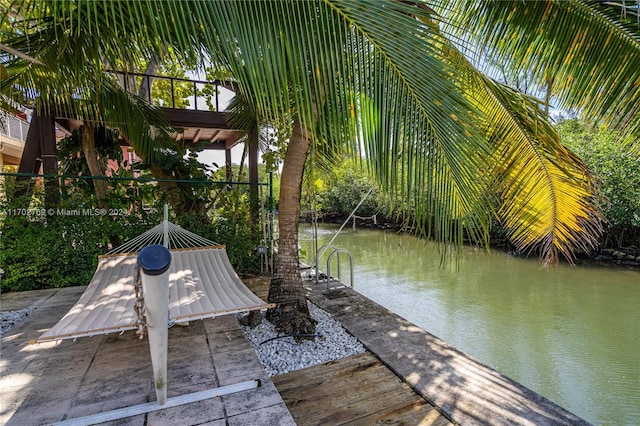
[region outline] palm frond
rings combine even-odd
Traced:
[[[109,63],[103,52],[113,53],[118,40],[112,29],[105,27],[97,38],[91,36],[97,29],[89,18],[100,16],[105,11],[87,10],[88,15],[78,14],[64,12],[56,2],[51,10],[47,5],[21,3],[14,6],[24,21],[16,20],[12,38],[7,41],[12,47],[39,58],[37,63],[21,57],[7,58],[5,64],[9,77],[0,82],[0,92],[24,105],[63,117],[87,121],[96,121],[120,130],[142,158],[152,163],[162,158],[162,150],[175,147],[170,138],[170,127],[161,111],[138,97],[122,89],[111,75],[106,74]],[[146,50],[128,44],[124,49],[139,61]],[[101,3],[99,7],[105,7],[107,3]],[[112,38],[108,43],[102,40]],[[86,35],[80,38],[77,34]]]
[[[484,77],[482,89],[478,91],[477,100],[492,119],[486,123],[487,136],[492,142],[495,150],[492,163],[495,167],[492,171],[495,192],[500,196],[501,205],[496,214],[508,229],[511,241],[522,249],[538,249],[547,263],[555,263],[560,252],[572,263],[577,248],[588,253],[597,246],[597,239],[602,231],[602,216],[595,206],[593,182],[588,170],[581,160],[562,145],[554,129],[548,124],[540,102]]]
[[[361,142],[377,180],[399,207],[409,211],[414,220],[413,225],[418,232],[436,239],[461,245],[464,227],[470,231],[481,242],[486,231],[486,219],[489,206],[483,195],[483,184],[480,171],[485,167],[483,161],[487,147],[475,132],[473,108],[461,95],[461,82],[446,60],[447,52],[442,49],[443,41],[431,23],[432,18],[428,11],[418,10],[410,4],[383,4],[379,2],[363,5],[350,2],[332,2],[339,12],[355,30],[349,53],[356,58],[350,68],[356,77],[354,87],[357,98],[350,101],[358,121],[358,132],[362,137]]]
[[[453,237],[453,223],[460,223],[469,216],[469,226],[483,226],[487,203],[483,199],[478,178],[483,156],[477,153],[486,149],[484,142],[474,131],[472,108],[460,92],[455,71],[444,62],[439,35],[434,29],[428,12],[398,1],[361,1],[328,0],[320,2],[222,2],[190,3],[191,13],[173,17],[184,27],[194,26],[193,17],[207,22],[209,31],[201,32],[199,41],[219,63],[229,68],[238,82],[240,93],[251,101],[253,107],[266,121],[285,122],[295,115],[314,133],[315,141],[342,139],[354,155],[365,150],[383,187],[405,201],[410,200],[424,231],[435,235],[439,239],[460,241],[460,232]],[[444,225],[436,232],[429,226],[435,217]]]
[[[472,1],[460,0],[441,2],[436,7],[447,24],[442,27],[468,49],[476,52],[481,48],[496,61],[505,64],[515,73],[528,72],[544,91],[551,86],[554,100],[560,108],[578,110],[593,123],[603,123],[636,135],[640,134],[640,24],[622,13],[613,3],[593,0],[548,1]]]
[[[507,228],[511,242],[521,249],[538,250],[548,264],[557,261],[559,252],[572,262],[577,248],[587,252],[594,247],[602,230],[601,225],[602,215],[595,206],[592,179],[585,165],[572,153],[563,147],[554,129],[549,124],[542,101],[498,83],[475,68],[466,57],[453,46],[449,44],[450,60],[465,82],[465,93],[480,114],[477,121],[492,149],[488,164],[492,165],[486,172],[488,196],[496,203],[496,216]]]

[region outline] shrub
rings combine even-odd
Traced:
[[[5,216],[1,221],[0,234],[0,266],[6,271],[0,284],[2,292],[82,285],[88,284],[97,266],[97,257],[130,238],[143,232],[159,221],[157,213],[144,211],[126,216],[114,216],[86,213],[97,211],[87,207],[67,206],[54,209],[49,213],[43,209],[26,210],[17,203],[5,204],[2,209]]]
[[[348,216],[369,191],[375,186],[373,179],[369,177],[366,173],[358,168],[351,162],[347,161],[334,171],[335,175],[327,180],[318,196],[320,206],[323,213],[334,214],[345,217]],[[381,198],[377,189],[374,189],[372,193],[366,198],[358,209],[355,215],[362,216],[370,216],[381,213],[385,214],[388,210]]]
[[[5,271],[0,286],[1,291],[17,291],[88,284],[95,271],[98,256],[116,247],[156,225],[162,220],[163,208],[151,209],[141,209],[135,200],[128,204],[129,209],[118,208],[113,210],[118,215],[86,214],[95,212],[91,204],[94,198],[90,196],[81,196],[77,193],[63,201],[60,207],[49,210],[42,207],[42,194],[37,191],[35,196],[4,199],[0,204],[0,266]],[[247,191],[222,191],[218,202],[219,206],[209,217],[195,214],[186,214],[171,220],[192,232],[226,246],[231,263],[238,273],[258,273],[260,269],[260,259],[256,252],[261,239],[260,226],[250,224]],[[10,195],[14,192],[10,187],[6,194]]]
[[[201,216],[186,214],[176,219],[177,223],[184,228],[203,237],[225,246],[230,261],[237,273],[244,274],[256,274],[260,272],[260,259],[257,251],[261,238],[260,227],[249,223],[248,209],[244,215],[230,210],[219,210],[214,213],[211,219],[203,221]]]
[[[560,122],[556,127],[563,143],[580,157],[598,178],[598,190],[603,197],[603,201],[600,206],[608,222],[608,226],[605,232],[604,246],[613,245],[619,247],[627,245],[633,245],[640,246],[640,151],[637,147],[638,141],[604,129],[594,130],[577,120],[571,119]]]

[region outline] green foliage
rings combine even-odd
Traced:
[[[198,89],[198,97],[204,97],[207,106],[210,111],[217,111],[216,105],[216,101],[221,94],[220,89],[215,86],[216,85],[206,84],[200,89]],[[209,81],[232,81],[233,78],[229,71],[218,65],[213,65],[205,69],[206,79]],[[222,105],[218,105],[219,108]]]
[[[261,243],[261,234],[259,224],[251,224],[249,210],[248,187],[230,189],[226,187],[218,190],[215,200],[216,208],[210,211],[209,217],[204,220],[201,215],[193,214],[184,214],[176,219],[177,224],[188,230],[225,246],[231,263],[236,271],[243,274],[257,274],[260,270],[260,259],[257,253],[257,248]]]
[[[170,108],[185,109],[192,106],[192,102],[195,102],[194,97],[194,85],[190,82],[181,79],[189,79],[182,65],[176,62],[173,56],[173,49],[169,49],[171,54],[165,57],[157,74],[178,79],[172,82],[170,78],[155,77],[151,89],[151,98],[154,104]],[[136,87],[140,87],[142,81],[142,77],[138,77],[136,83]],[[141,94],[146,98],[147,94]]]
[[[83,191],[88,187],[80,180],[73,179],[64,186],[67,196],[59,207],[43,209],[44,185],[31,182],[35,189],[30,197],[11,197],[16,182],[8,177],[5,181],[7,198],[0,202],[0,267],[6,272],[0,284],[2,292],[82,285],[88,284],[95,271],[98,256],[151,228],[162,220],[162,199],[158,185],[137,183],[126,181],[110,181],[110,209],[105,212],[96,208],[95,197]],[[188,230],[226,246],[231,263],[238,273],[258,273],[260,269],[260,259],[255,250],[261,243],[260,225],[251,225],[248,204],[248,188],[244,187],[212,189],[206,185],[199,192],[216,192],[215,207],[208,216],[196,213],[185,213],[172,220]],[[124,169],[119,169],[122,174],[132,173]]]
[[[280,192],[281,182],[281,177],[280,173],[273,173],[272,185],[272,189],[273,201],[272,199],[273,208],[277,210],[278,209]],[[265,197],[265,207],[269,209],[269,192],[268,188],[264,190],[267,191]],[[269,182],[268,181],[268,173],[265,181]]]
[[[254,274],[260,272],[260,259],[257,253],[257,248],[260,244],[261,235],[259,226],[252,226],[249,222],[248,210],[241,215],[231,211],[222,211],[214,217],[213,225],[215,232],[213,236],[215,241],[225,245],[227,249],[227,253],[234,268],[238,273],[249,273]],[[246,205],[248,205],[248,200],[244,200]]]
[[[6,271],[1,283],[1,292],[81,285],[88,284],[95,270],[98,256],[119,245],[128,239],[145,231],[159,220],[157,212],[143,210],[127,212],[123,210],[114,210],[103,212],[87,204],[82,206],[65,203],[60,207],[44,209],[37,206],[32,200],[23,197],[13,200],[4,200],[0,207],[0,266]]]
[[[326,178],[316,178],[313,183],[314,188],[317,192],[317,198],[318,206],[323,213],[334,214],[347,217],[375,184],[372,178],[352,161],[345,161],[334,171],[333,176]],[[361,205],[356,213],[359,216],[371,216],[375,214],[385,214],[389,211],[376,188]]]
[[[143,59],[161,58],[172,48],[177,58],[209,59],[232,74],[261,121],[291,122],[296,115],[317,140],[347,141],[353,154],[369,156],[382,189],[407,205],[418,222],[439,224],[425,233],[445,243],[461,243],[459,222],[483,234],[492,212],[509,225],[510,237],[522,247],[543,246],[542,255],[552,262],[560,251],[570,258],[574,248],[593,245],[601,226],[585,223],[599,213],[591,207],[590,181],[573,157],[564,152],[535,100],[500,85],[478,71],[463,56],[475,57],[485,50],[519,74],[525,69],[565,107],[581,109],[595,122],[622,124],[637,132],[639,124],[637,109],[638,32],[633,20],[619,19],[619,10],[601,1],[554,2],[434,1],[427,8],[396,0],[291,2],[51,2],[15,0],[7,8],[12,24],[3,33],[8,45],[38,59],[43,65],[24,64],[24,59],[12,59],[5,64],[11,79],[1,87],[10,98],[29,88],[40,94],[45,105],[64,103],[71,93],[89,111],[106,104],[107,94],[117,97],[108,120],[117,123],[144,117],[142,106],[126,108],[124,94],[103,83],[103,69],[121,62],[128,65]],[[138,137],[129,136],[144,152],[150,145],[150,126],[137,123]],[[505,201],[498,207],[487,201],[489,191]]]
[[[103,170],[107,171],[106,175],[113,178],[108,180],[107,185],[108,190],[106,202],[113,210],[129,210],[133,208],[139,209],[146,205],[150,205],[157,201],[163,201],[163,194],[158,186],[138,183],[128,179],[135,178],[148,178],[152,176],[142,163],[131,163],[123,158],[123,153],[121,145],[118,139],[118,131],[98,125],[95,129],[95,144]],[[66,176],[79,176],[62,179],[60,183],[63,199],[66,207],[72,209],[96,204],[94,180],[87,178],[91,176],[82,148],[82,134],[83,126],[70,135],[58,142],[59,171]],[[191,161],[190,156],[188,160],[178,159],[178,161],[187,162]]]
[[[63,174],[80,175],[91,175],[82,150],[82,132],[84,128],[82,125],[69,136],[59,141],[57,147],[59,163],[59,167]],[[94,136],[95,146],[105,169],[109,158],[121,163],[122,159],[122,152],[118,138],[118,132],[100,125],[95,127]]]
[[[583,159],[589,168],[599,179],[598,190],[602,197],[601,208],[609,224],[607,234],[614,239],[617,246],[630,245],[640,246],[640,201],[640,153],[636,148],[640,141],[630,136],[622,136],[618,133],[603,128],[596,130],[575,119],[562,120],[556,127],[563,143]]]

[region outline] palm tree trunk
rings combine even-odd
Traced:
[[[159,57],[152,57],[146,67],[144,74],[148,77],[143,77],[138,90],[138,96],[153,104],[151,97],[151,89],[153,82],[153,78],[150,76],[157,72],[161,58]]]
[[[82,149],[88,167],[92,176],[105,176],[105,171],[98,157],[98,154],[95,145],[95,140],[94,133],[95,127],[94,123],[86,121],[83,125],[82,136]],[[103,179],[94,179],[93,182],[98,203],[98,206],[102,209],[107,209],[108,205],[106,200],[107,192],[107,181]]]
[[[273,323],[279,331],[289,335],[306,335],[315,333],[315,321],[310,317],[301,276],[299,271],[298,232],[302,180],[306,158],[310,145],[311,135],[296,118],[285,156],[282,170],[279,207],[279,235],[278,252],[274,275],[269,289],[268,302],[277,304],[275,308],[270,309],[267,314],[267,318]]]

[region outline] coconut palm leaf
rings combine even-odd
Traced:
[[[478,101],[492,121],[486,123],[487,136],[494,146],[492,178],[493,176],[495,192],[500,196],[501,204],[497,214],[509,231],[511,241],[521,248],[537,248],[547,263],[555,263],[560,252],[572,263],[576,247],[586,253],[594,248],[602,231],[600,224],[602,218],[593,201],[594,193],[592,179],[586,167],[581,160],[562,145],[554,129],[548,124],[541,103],[535,99],[514,91],[484,77],[486,91],[478,93]]]
[[[495,197],[497,219],[507,228],[511,241],[522,249],[537,249],[546,262],[552,263],[556,261],[560,252],[571,262],[576,248],[586,251],[594,248],[601,231],[601,215],[593,201],[593,189],[589,172],[581,160],[562,145],[555,131],[548,121],[543,103],[535,98],[498,83],[472,66],[468,59],[453,47],[449,45],[450,59],[466,82],[466,95],[482,115],[478,117],[478,122],[493,150],[489,162],[492,166],[487,172],[489,196]]]
[[[474,50],[474,42],[496,61],[506,64],[515,75],[527,70],[543,90],[550,89],[559,108],[579,110],[590,122],[601,123],[639,135],[640,131],[640,24],[632,8],[622,8],[622,4],[595,0],[541,1],[476,1],[457,0],[439,2],[435,7],[443,16],[445,23],[444,30],[454,35],[460,43]]]
[[[151,162],[161,159],[161,149],[173,148],[169,125],[160,110],[137,96],[122,89],[117,83],[114,76],[105,72],[109,64],[103,52],[113,52],[115,36],[107,27],[98,39],[90,37],[93,28],[90,21],[83,21],[81,15],[51,15],[57,8],[50,9],[47,5],[31,5],[21,2],[11,9],[22,12],[16,16],[23,18],[14,22],[8,43],[16,49],[38,57],[38,63],[22,57],[6,57],[5,66],[9,76],[0,83],[0,92],[28,107],[53,111],[55,115],[87,121],[97,121],[118,129],[142,157]],[[138,62],[145,52],[151,53],[152,49],[137,49],[134,44],[127,49],[126,54],[131,55],[136,51]],[[87,37],[77,37],[82,31],[86,31]],[[110,44],[102,41],[106,39],[111,39]]]

